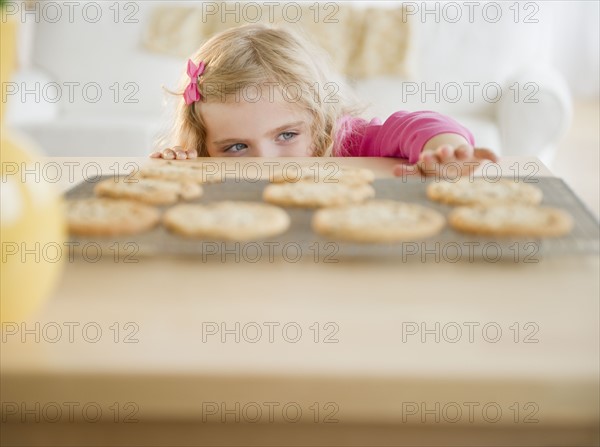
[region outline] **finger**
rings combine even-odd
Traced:
[[[161,152],[159,151],[154,151],[156,152],[152,152],[149,156],[151,158],[161,158]]]
[[[436,153],[435,155],[435,150],[423,150],[419,155],[418,162],[422,162],[426,159],[425,158],[431,159],[431,157],[436,158],[437,158]]]
[[[170,149],[172,149],[175,155],[175,159],[180,160],[186,159],[187,157],[187,155],[183,147],[181,146],[174,146]]]
[[[193,149],[191,149],[187,151],[187,157],[190,159],[194,159],[198,157],[198,153],[197,150]]]
[[[452,147],[452,146],[446,144],[441,146],[435,151],[436,155],[439,161],[439,162],[443,163],[448,161],[453,158],[454,158],[454,151]]]
[[[457,147],[455,151],[454,150],[455,157],[459,160],[465,160],[470,158],[473,156],[474,150],[472,146],[470,145],[462,145],[458,147]]]
[[[435,175],[438,171],[439,167],[439,161],[436,155],[430,152],[422,154],[422,160],[417,164],[422,173],[427,176]]]
[[[490,150],[485,148],[475,148],[474,150],[474,154],[475,158],[489,160],[493,162],[497,162],[498,158],[496,154]]]
[[[175,158],[175,153],[172,149],[168,148],[166,149],[164,149],[161,154],[163,159],[171,160]]]

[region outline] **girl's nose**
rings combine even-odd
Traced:
[[[267,144],[263,144],[256,147],[255,156],[258,157],[267,157],[265,158],[274,157],[279,157],[279,153],[278,148]]]

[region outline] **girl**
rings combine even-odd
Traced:
[[[227,30],[211,38],[191,58],[180,85],[180,99],[173,128],[163,143],[170,147],[151,154],[153,158],[176,159],[235,156],[268,157],[338,156],[393,157],[402,159],[393,171],[397,175],[415,174],[438,175],[442,172],[448,173],[449,164],[463,175],[484,159],[496,161],[495,155],[490,150],[474,148],[474,138],[468,130],[452,119],[430,111],[393,113],[383,124],[375,118],[369,122],[358,116],[358,109],[345,102],[338,83],[330,82],[331,78],[317,50],[289,31],[257,24]]]

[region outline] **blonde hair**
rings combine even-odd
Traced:
[[[314,156],[331,156],[335,145],[339,118],[345,114],[354,113],[359,109],[348,104],[346,86],[340,81],[333,82],[324,53],[299,35],[288,30],[260,24],[250,24],[226,30],[207,40],[191,58],[195,65],[204,60],[206,67],[198,84],[203,99],[190,105],[185,104],[182,95],[190,80],[185,70],[175,94],[179,96],[173,127],[163,139],[161,144],[182,146],[185,150],[196,149],[200,156],[209,156],[206,145],[206,127],[200,112],[203,102],[225,102],[233,96],[239,99],[241,91],[251,86],[262,86],[266,83],[275,83],[275,87],[282,92],[282,87],[293,86],[300,94],[294,96],[296,104],[312,117],[311,130]]]

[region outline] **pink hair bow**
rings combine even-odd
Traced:
[[[201,61],[197,67],[190,58],[188,61],[187,73],[191,80],[184,92],[184,97],[186,105],[193,104],[201,99],[201,95],[200,91],[198,87],[198,78],[203,74],[205,67],[204,61]]]

